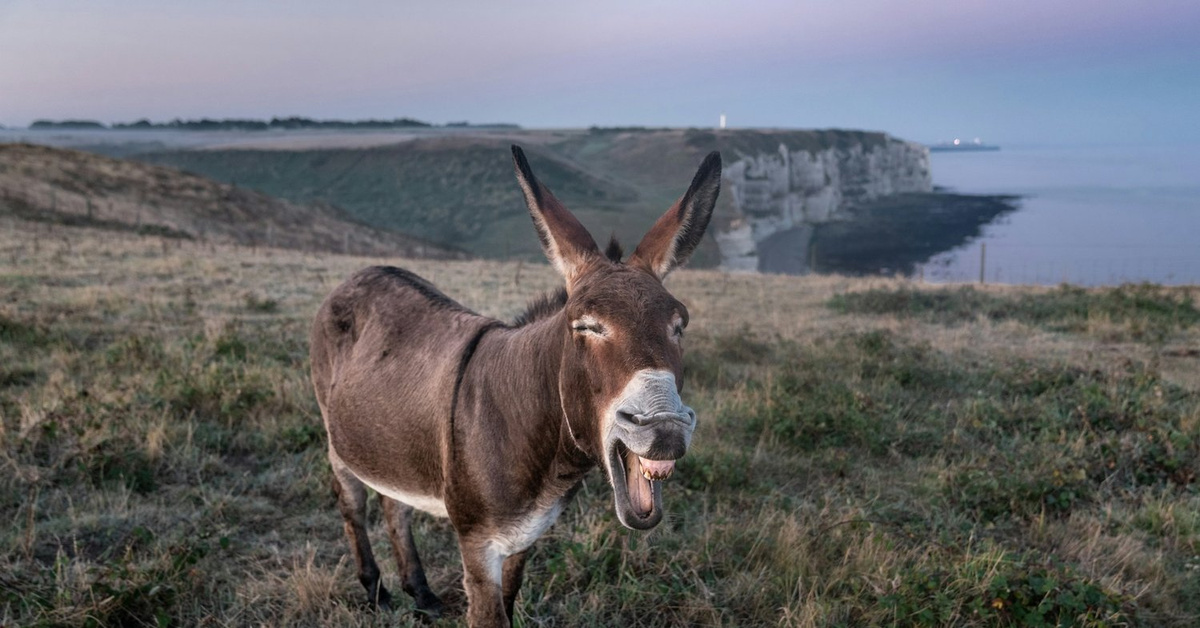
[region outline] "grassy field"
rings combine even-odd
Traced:
[[[668,283],[691,311],[685,395],[701,416],[693,448],[663,492],[669,517],[651,534],[625,530],[612,512],[610,489],[597,471],[532,554],[516,614],[520,626],[1196,625],[1200,620],[1200,319],[1195,290],[1131,286],[1110,290],[928,287],[887,280],[734,276],[705,271],[678,271]],[[414,622],[407,612],[370,613],[354,573],[329,485],[325,438],[307,378],[307,327],[319,301],[343,278],[363,265],[385,261],[416,270],[477,311],[508,318],[557,281],[548,266],[513,263],[398,261],[211,245],[5,219],[0,246],[0,625],[396,626]],[[453,611],[440,625],[462,625],[461,568],[447,522],[420,515],[415,531],[432,584]],[[371,529],[378,556],[391,556],[377,511]],[[382,559],[386,583],[398,590],[393,563]]]

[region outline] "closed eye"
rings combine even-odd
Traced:
[[[585,316],[572,322],[572,330],[579,333],[589,333],[602,336],[605,335],[605,327],[595,319],[589,316]]]

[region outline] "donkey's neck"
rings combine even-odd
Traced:
[[[520,327],[495,329],[484,336],[472,361],[470,384],[485,402],[478,408],[483,415],[477,419],[494,423],[505,434],[506,446],[524,449],[528,459],[541,461],[548,466],[541,471],[557,476],[580,476],[594,464],[576,445],[567,425],[559,388],[559,375],[562,362],[567,324],[565,312],[559,312]]]

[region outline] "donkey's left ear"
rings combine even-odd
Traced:
[[[721,153],[713,151],[705,159],[697,171],[689,188],[679,200],[656,222],[639,243],[628,263],[646,268],[661,280],[674,269],[686,262],[701,241],[711,218],[720,189],[722,173]]]

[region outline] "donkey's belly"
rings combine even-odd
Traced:
[[[440,516],[448,516],[443,496],[440,446],[435,423],[419,413],[397,416],[381,422],[354,420],[364,416],[380,416],[370,412],[343,416],[343,421],[333,421],[329,427],[330,443],[337,455],[356,476],[376,492],[423,511]],[[362,403],[359,409],[369,409],[372,404]]]
[[[426,351],[412,351],[413,342],[406,346],[378,341],[374,350],[356,350],[354,357],[345,362],[330,393],[327,425],[331,446],[357,477],[377,492],[418,509],[445,517],[447,510],[443,500],[443,429],[450,410],[455,369],[454,360],[428,356]],[[369,335],[363,345],[371,344]]]
[[[439,497],[411,492],[392,487],[383,482],[373,481],[360,477],[365,484],[380,494],[417,509],[441,517],[449,517],[444,501]]]

